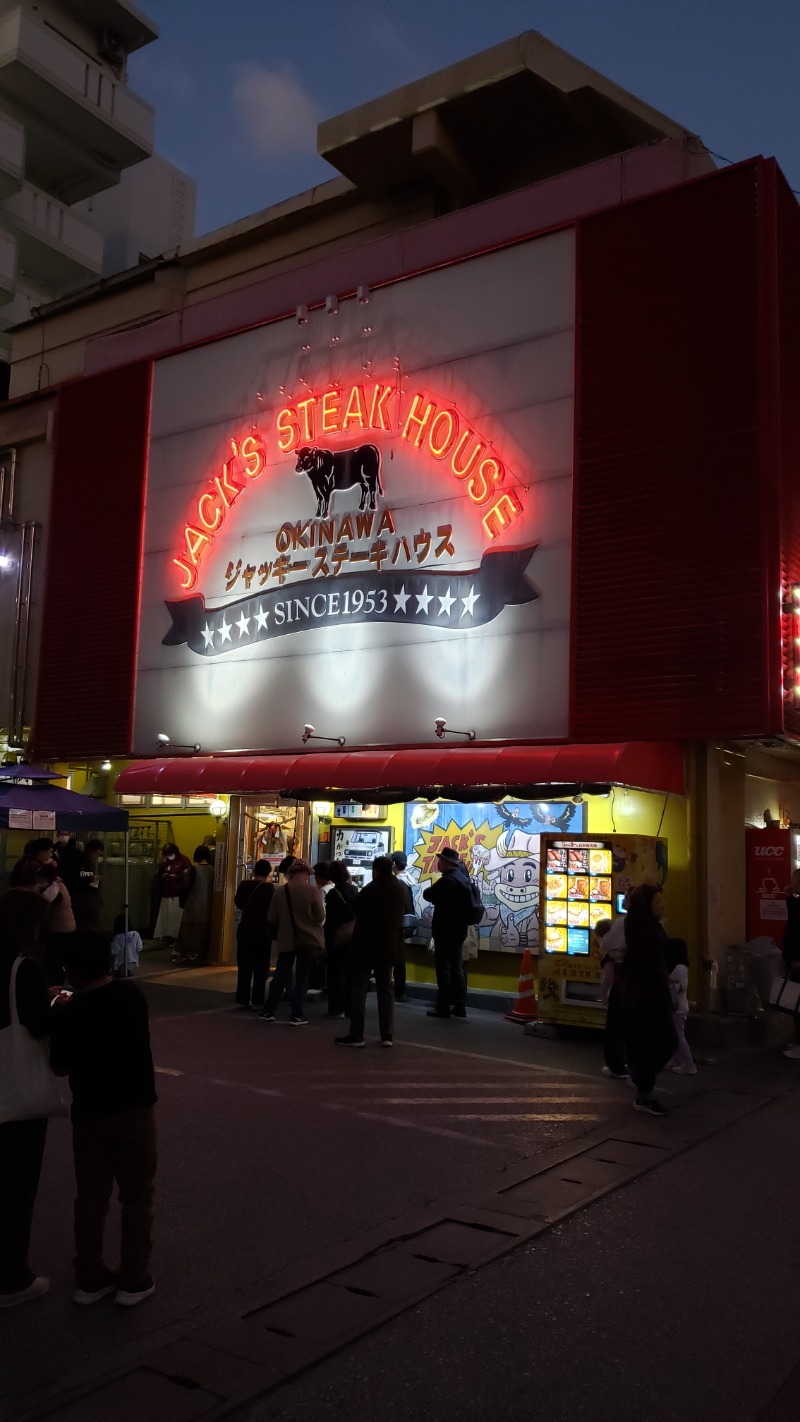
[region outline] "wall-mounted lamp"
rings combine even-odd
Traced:
[[[340,747],[346,745],[346,738],[342,736],[336,737],[325,736],[317,734],[313,725],[305,724],[301,739],[305,744],[311,739],[316,739],[338,744]]]
[[[440,739],[444,739],[446,735],[465,736],[469,742],[476,740],[476,734],[475,730],[452,730],[448,729],[446,719],[442,717],[435,717],[434,724],[435,735]]]
[[[159,746],[163,748],[169,747],[171,751],[187,751],[191,753],[198,753],[201,748],[200,743],[188,744],[173,744],[169,736],[165,733],[158,733],[156,739]]]
[[[298,326],[305,326],[308,322],[308,309],[306,305],[298,305],[296,309],[296,318]]]
[[[11,570],[15,565],[15,561],[13,557],[7,554],[0,554],[0,570]]]
[[[101,761],[100,766],[100,770],[103,772],[109,772],[112,768],[112,763],[107,757]]]
[[[331,817],[333,807],[332,803],[327,801],[314,801],[312,804],[312,810],[315,816],[320,819],[326,819]]]
[[[368,285],[360,285],[357,289],[357,298],[360,303],[365,305],[369,303],[370,295],[370,290]]]
[[[226,802],[219,797],[215,797],[208,805],[208,811],[211,816],[218,820],[222,819],[226,816],[228,808]]]
[[[580,789],[572,796],[572,803],[575,805],[580,805],[584,803],[584,797]]]
[[[329,316],[334,316],[338,314],[339,306],[338,296],[334,295],[328,295],[326,298],[326,311]]]

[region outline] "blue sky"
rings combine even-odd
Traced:
[[[160,27],[161,38],[130,61],[130,83],[157,108],[157,148],[198,180],[198,234],[222,225],[335,176],[329,165],[315,155],[315,131],[318,121],[532,28],[698,134],[712,150],[735,162],[758,153],[776,157],[794,189],[800,188],[800,0],[491,0],[310,0],[293,4],[260,0],[141,0],[141,6]]]

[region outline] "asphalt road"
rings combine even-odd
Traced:
[[[347,1051],[332,1044],[343,1024],[323,1021],[324,1002],[309,1004],[310,1026],[269,1025],[230,1007],[230,999],[212,991],[148,983],[159,1100],[160,1153],[154,1267],[157,1295],[137,1310],[78,1309],[70,1304],[72,1180],[69,1123],[51,1121],[34,1225],[31,1264],[51,1278],[51,1292],[33,1305],[4,1315],[0,1348],[0,1419],[17,1409],[28,1392],[53,1382],[78,1380],[98,1365],[126,1361],[162,1331],[184,1320],[203,1320],[276,1272],[468,1184],[478,1190],[502,1168],[575,1136],[630,1107],[630,1089],[599,1076],[598,1044],[533,1041],[492,1013],[474,1013],[467,1023],[430,1021],[422,1004],[397,1005],[394,1051],[379,1050],[371,1005],[372,1043],[363,1051]],[[116,1235],[112,1210],[108,1249],[113,1262]]]
[[[343,1417],[394,1422],[528,1422],[535,1416],[551,1422],[796,1422],[800,1414],[800,1212],[797,1207],[800,1160],[800,1093],[795,1092],[575,1215],[529,1244],[442,1290],[424,1304],[234,1415],[238,1422],[336,1422]]]
[[[240,1300],[306,1260],[322,1262],[342,1244],[458,1191],[481,1193],[505,1169],[632,1113],[630,1088],[601,1077],[598,1041],[536,1041],[492,1014],[474,1012],[467,1023],[430,1021],[422,1005],[398,1005],[393,1052],[379,1050],[371,1007],[372,1044],[358,1053],[333,1046],[342,1024],[322,1021],[323,1004],[310,1004],[311,1026],[268,1025],[233,1009],[212,974],[201,991],[187,974],[174,986],[147,984],[159,1088],[160,1156],[154,1265],[157,1295],[136,1311],[76,1308],[70,1304],[72,1180],[68,1123],[52,1122],[34,1227],[32,1263],[51,1278],[51,1292],[40,1301],[4,1316],[0,1346],[0,1419],[14,1417],[44,1389],[86,1383],[237,1307]],[[796,1191],[799,1140],[781,1117],[780,1131],[764,1126],[766,1146],[717,1149],[745,1128],[741,1125],[580,1215],[499,1264],[487,1267],[276,1394],[247,1416],[326,1417],[414,1418],[514,1418],[548,1387],[548,1417],[628,1420],[636,1411],[557,1410],[565,1376],[587,1379],[612,1390],[648,1364],[677,1326],[682,1363],[687,1329],[695,1340],[714,1324],[716,1297],[742,1276],[733,1261],[754,1237],[742,1224],[745,1196],[770,1224],[748,1269],[765,1268]],[[793,1065],[763,1054],[664,1081],[668,1101],[736,1075],[746,1085],[782,1089],[800,1075]],[[634,1291],[675,1269],[677,1296],[651,1310]],[[696,1249],[725,1220],[730,1237],[713,1257],[721,1275],[711,1274]],[[662,1182],[700,1156],[709,1151],[709,1173],[666,1190]],[[650,1412],[648,1422],[674,1416],[730,1422],[756,1413]],[[765,1290],[773,1315],[796,1304],[800,1252],[794,1247],[794,1298]],[[791,1347],[770,1354],[770,1377],[789,1367]],[[620,1354],[619,1341],[633,1330],[637,1347]],[[768,1360],[759,1343],[757,1367]],[[671,1395],[658,1388],[657,1406]]]

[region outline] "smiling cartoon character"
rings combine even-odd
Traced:
[[[510,834],[502,833],[491,853],[490,868],[492,883],[492,895],[497,907],[494,915],[502,944],[508,947],[538,947],[539,861],[539,836],[514,831]]]

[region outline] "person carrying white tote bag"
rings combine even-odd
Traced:
[[[44,1152],[49,1116],[67,1114],[59,1086],[50,1068],[47,1040],[50,1000],[41,963],[37,961],[39,941],[47,923],[49,907],[39,894],[16,887],[0,897],[0,1309],[22,1304],[47,1292],[48,1279],[36,1276],[27,1261],[35,1201]]]

